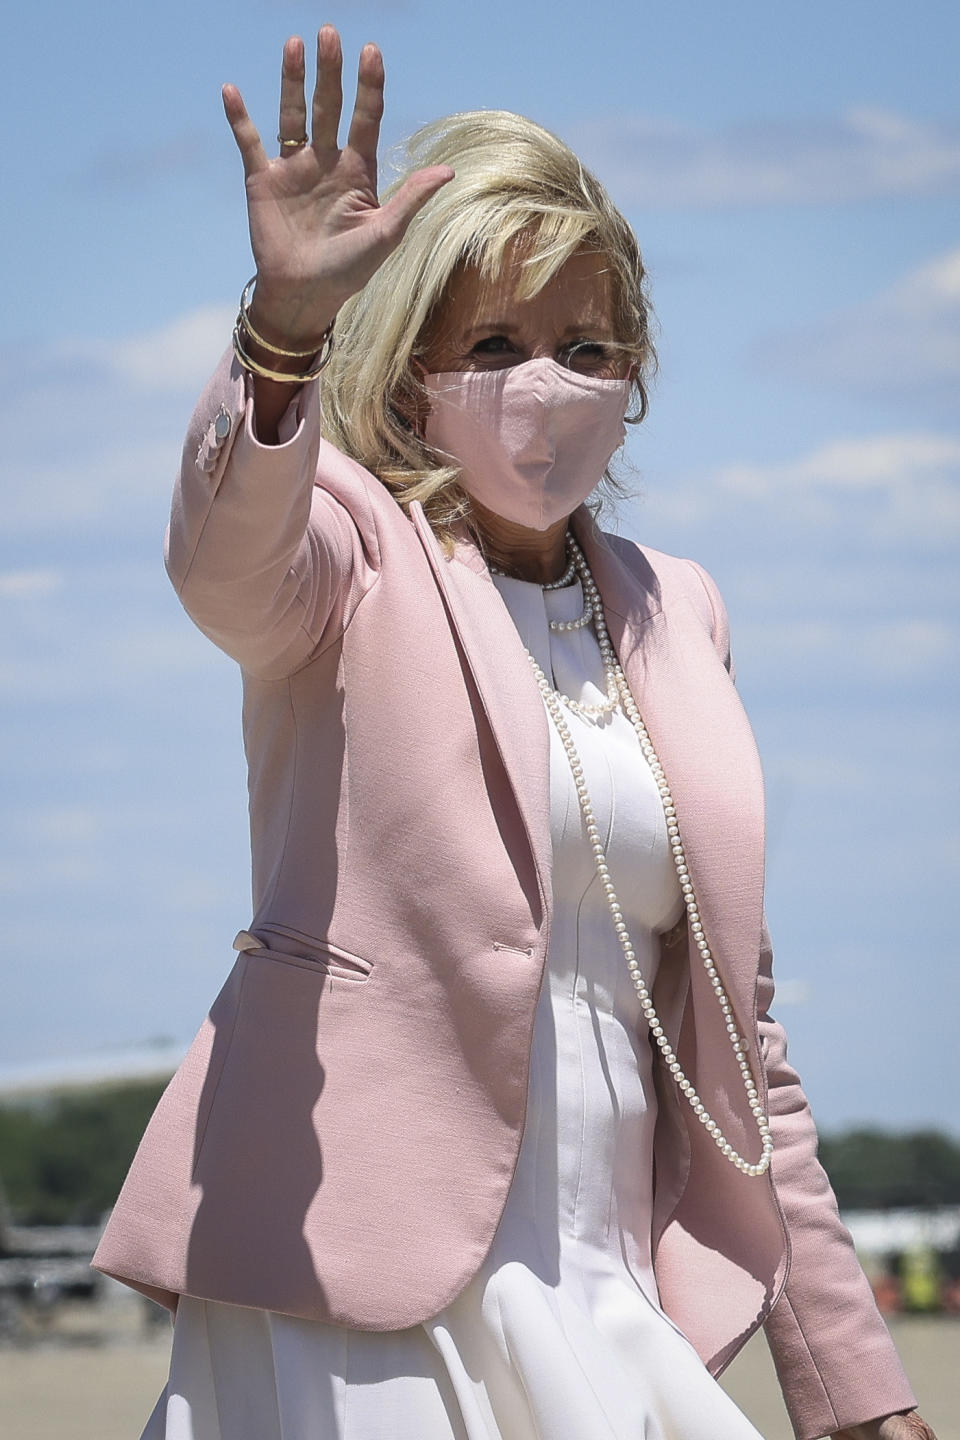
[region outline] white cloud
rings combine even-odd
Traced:
[[[18,635],[0,647],[0,695],[19,704],[65,704],[72,700],[128,696],[133,686],[163,688],[197,675],[210,674],[219,654],[182,614],[166,620],[141,612],[120,618],[108,608],[104,614],[95,609],[90,616],[69,617],[66,609],[55,611],[55,628],[30,648]],[[118,587],[116,601],[122,600],[122,590]]]
[[[0,598],[28,599],[50,595],[62,587],[64,577],[61,572],[47,568],[35,568],[0,572]]]
[[[799,979],[781,979],[776,980],[775,1002],[773,1008],[776,1012],[785,1007],[793,1007],[807,1005],[811,998],[811,987],[807,981]]]
[[[128,885],[161,885],[166,905],[189,914],[208,911],[232,897],[227,868],[198,871],[183,861],[178,846],[178,820],[171,816],[168,798],[159,796],[145,803],[141,794],[135,804],[126,800],[126,791],[123,800],[111,793],[98,806],[35,801],[23,809],[8,805],[3,816],[8,843],[0,854],[0,892],[8,895],[53,894],[83,890],[106,892],[115,889],[121,876]],[[154,848],[163,836],[163,858],[142,848],[149,836]]]
[[[780,806],[790,805],[798,789],[809,795],[821,791],[835,795],[841,792],[863,792],[875,784],[875,771],[861,759],[843,751],[818,748],[789,748],[784,742],[777,752],[775,760],[768,761],[764,766],[765,780],[768,797],[773,795]],[[739,652],[741,632],[747,628],[742,624],[737,626],[737,647]]]
[[[865,303],[840,310],[819,324],[786,334],[773,336],[753,348],[754,361],[765,370],[771,367],[804,379],[863,390],[903,393],[945,386],[954,401],[960,377],[960,247],[926,262]]]
[[[186,424],[194,402],[230,340],[234,309],[213,304],[201,306],[151,330],[111,339],[66,337],[22,357],[4,354],[0,424],[12,437],[6,456],[3,517],[5,537],[33,535],[47,539],[56,532],[79,536],[146,533],[146,527],[161,540]]]
[[[737,624],[736,644],[738,655],[751,654],[751,665],[769,669],[771,663],[788,668],[811,667],[825,677],[824,666],[834,662],[849,680],[854,674],[878,680],[907,680],[960,664],[960,626],[925,617],[886,621],[875,621],[844,616],[835,619],[779,618]]]
[[[616,116],[584,126],[571,138],[586,160],[621,197],[649,208],[713,208],[853,202],[884,197],[915,197],[955,193],[960,187],[960,123],[919,120],[882,108],[850,107],[836,115],[802,121],[762,119],[711,132],[644,116]]]
[[[825,487],[829,489],[855,491],[875,490],[891,492],[909,489],[925,479],[957,479],[960,475],[960,438],[936,433],[917,432],[848,438],[831,441],[794,460],[772,465],[731,464],[717,471],[717,482],[726,489],[753,496],[781,494],[785,488]]]
[[[93,890],[109,891],[116,882],[116,871],[105,862],[86,855],[75,854],[49,858],[38,864],[35,858],[15,858],[0,862],[0,892],[8,897],[30,895],[44,897],[82,893],[86,894]]]
[[[14,483],[8,486],[4,496],[4,527],[7,537],[28,534],[47,536],[55,532],[111,534],[119,528],[129,532],[151,524],[157,535],[157,554],[169,508],[169,499],[179,455],[178,442],[172,435],[168,444],[149,436],[137,443],[125,436],[104,435],[100,448],[84,446],[68,459],[40,463],[34,460],[29,469],[19,469]]]
[[[123,384],[149,393],[158,390],[195,392],[204,384],[229,341],[236,312],[233,306],[207,305],[198,308],[144,333],[113,340],[69,338],[57,343],[54,359],[64,364],[93,363],[104,368]]]
[[[960,436],[933,430],[836,437],[792,459],[769,463],[729,462],[703,474],[677,478],[645,493],[643,515],[646,528],[658,522],[692,533],[722,525],[734,532],[754,536],[768,526],[801,537],[812,536],[820,546],[825,536],[849,536],[858,548],[907,550],[933,557],[960,542]]]
[[[715,479],[720,490],[767,503],[789,513],[791,526],[818,529],[831,527],[855,529],[861,539],[884,545],[914,544],[933,551],[960,541],[960,439],[949,435],[919,432],[837,439],[792,461],[765,466],[738,464],[720,468]]]
[[[104,813],[88,807],[73,805],[54,805],[43,808],[34,808],[16,818],[23,840],[45,846],[55,844],[64,848],[71,847],[84,848],[99,838],[104,828]]]

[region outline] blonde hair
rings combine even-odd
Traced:
[[[337,316],[334,353],[321,378],[325,437],[380,478],[403,507],[419,499],[434,530],[449,544],[451,524],[471,511],[469,498],[457,483],[458,469],[441,463],[407,418],[426,402],[425,392],[411,364],[431,320],[441,313],[445,292],[456,271],[475,266],[486,280],[496,279],[511,241],[523,241],[520,298],[533,297],[574,253],[586,247],[604,256],[611,272],[618,342],[634,364],[635,412],[627,420],[639,424],[649,408],[647,384],[656,367],[644,265],[635,235],[601,185],[562,141],[530,120],[506,111],[476,111],[452,115],[415,131],[404,147],[406,164],[383,198],[388,199],[409,172],[429,165],[448,164],[457,173],[413,219],[402,243]],[[620,489],[609,470],[604,478],[608,489]]]

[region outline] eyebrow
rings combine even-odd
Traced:
[[[496,319],[482,321],[463,332],[465,340],[484,331],[494,330],[509,334],[517,328],[509,322]]]
[[[498,319],[491,319],[482,321],[463,332],[463,339],[468,340],[483,332],[492,332],[510,335],[517,332],[518,327],[510,322]],[[600,321],[571,324],[561,333],[563,337],[580,333],[585,330],[594,329],[602,330],[607,329]],[[612,341],[614,337],[611,330],[608,338]]]

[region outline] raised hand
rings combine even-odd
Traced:
[[[304,143],[281,145],[280,155],[269,158],[236,86],[223,86],[224,108],[243,160],[251,241],[257,269],[257,283],[250,313],[255,326],[271,343],[304,351],[319,339],[343,302],[361,288],[401,240],[412,217],[455,172],[443,165],[413,173],[384,207],[379,205],[377,193],[377,148],[383,108],[384,70],[380,50],[370,43],[361,50],[356,98],[346,145],[338,147],[342,102],[342,56],[339,35],[333,26],[323,25],[317,36],[317,70],[309,132],[305,92],[304,42],[296,37],[288,39],[283,52],[279,134],[284,140]]]

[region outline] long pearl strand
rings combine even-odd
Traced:
[[[617,936],[644,1016],[670,1074],[723,1155],[746,1176],[761,1176],[768,1170],[774,1148],[768,1121],[746,1055],[747,1043],[739,1036],[731,1007],[707,942],[686,862],[675,809],[667,781],[606,630],[600,595],[584,556],[572,535],[567,535],[568,549],[584,590],[585,609],[591,613],[605,671],[607,700],[597,705],[583,705],[556,691],[530,650],[526,652],[548,712],[558,732],[571,769],[591,849]],[[688,924],[719,1005],[761,1140],[761,1159],[753,1164],[740,1155],[722,1133],[682,1069],[661,1024],[643,977],[614,887],[579,756],[563,711],[563,706],[590,719],[609,712],[619,704],[633,726],[656,783],[664,811],[668,835],[687,914]]]

